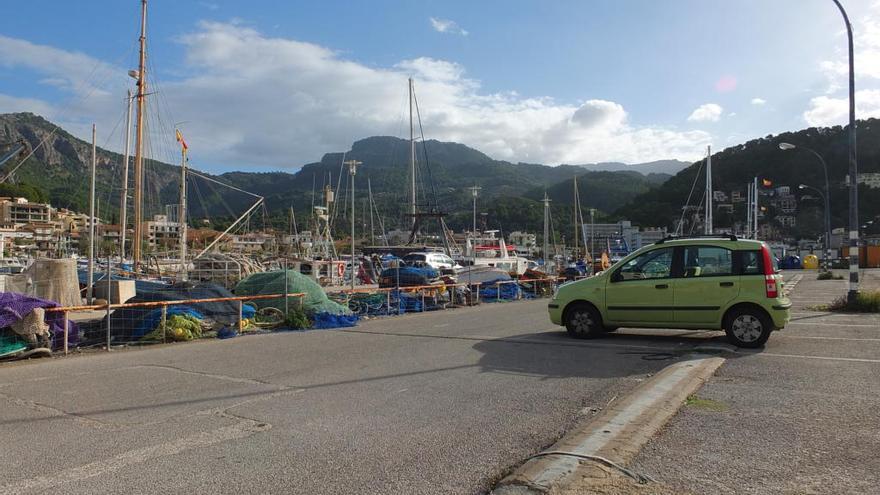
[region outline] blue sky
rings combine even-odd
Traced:
[[[376,134],[402,135],[407,75],[415,78],[428,138],[461,141],[500,159],[555,164],[699,157],[708,143],[719,148],[771,133],[842,122],[845,114],[843,24],[831,0],[701,0],[484,1],[428,1],[316,2],[312,1],[150,0],[148,26],[150,60],[159,94],[154,98],[151,153],[160,159],[173,159],[172,123],[179,121],[201,166],[214,171],[293,169],[330,151],[345,150],[353,140]],[[35,111],[84,137],[92,121],[98,122],[101,143],[115,150],[121,148],[122,95],[130,83],[123,73],[135,65],[139,9],[138,0],[32,1],[16,6],[16,22],[5,22],[0,37],[0,111]],[[880,7],[872,0],[845,0],[857,32],[860,116],[880,116]]]

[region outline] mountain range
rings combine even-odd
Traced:
[[[703,186],[703,160],[691,164],[670,160],[631,165],[612,163],[549,166],[496,160],[463,144],[430,140],[416,144],[419,209],[447,212],[446,222],[455,230],[469,228],[472,220],[471,185],[481,186],[477,205],[489,229],[542,231],[544,193],[551,199],[552,218],[557,231],[572,232],[574,180],[576,176],[582,209],[597,208],[597,221],[632,220],[636,225],[673,227],[694,187],[690,205],[699,204]],[[388,136],[374,136],[354,142],[348,151],[326,153],[320,161],[303,165],[297,172],[232,172],[202,175],[264,197],[267,203],[262,219],[278,227],[286,226],[291,206],[301,220],[308,217],[312,204],[320,204],[323,185],[330,184],[336,192],[340,214],[345,215],[350,203],[347,169],[342,165],[345,160],[361,161],[356,178],[357,215],[367,212],[368,182],[377,209],[388,228],[408,224],[410,141]],[[845,128],[811,128],[753,140],[713,153],[713,189],[745,195],[746,183],[758,176],[779,185],[789,185],[800,199],[806,195],[797,189],[798,183],[821,188],[824,180],[821,164],[805,149],[782,151],[777,146],[783,141],[814,150],[826,159],[832,184],[831,198],[833,226],[846,224],[848,148]],[[45,141],[15,174],[17,185],[0,184],[0,195],[22,192],[62,207],[86,211],[91,146],[39,116],[28,113],[0,114],[0,143],[25,140],[32,149]],[[254,198],[190,175],[189,222],[221,229],[253,203]],[[147,215],[162,212],[164,205],[178,203],[179,166],[152,160],[145,161],[145,210]],[[97,152],[99,213],[107,221],[114,221],[120,199],[121,155],[99,148]],[[880,172],[880,121],[871,119],[858,122],[860,173]],[[805,198],[797,214],[799,227],[791,230],[794,235],[813,236],[821,226],[821,204]],[[880,213],[880,189],[861,188],[860,195],[861,218],[872,218]],[[738,203],[732,213],[716,213],[716,226],[731,227],[745,215],[744,204]],[[13,166],[14,160],[4,166],[3,175]],[[365,215],[358,228],[367,224]]]
[[[556,204],[570,203],[573,177],[581,177],[583,206],[610,212],[624,205],[635,196],[656,187],[671,176],[662,172],[686,165],[681,162],[666,161],[628,166],[621,164],[568,165],[553,166],[499,161],[463,144],[430,140],[417,143],[417,180],[420,209],[440,209],[451,214],[447,221],[454,225],[470,225],[471,194],[467,188],[475,184],[481,186],[480,199],[490,205],[499,200],[525,201],[531,206],[547,192]],[[328,182],[336,191],[343,208],[348,208],[348,175],[342,161],[359,160],[357,198],[366,199],[367,178],[377,206],[389,226],[405,224],[405,212],[408,201],[410,141],[388,136],[375,136],[356,141],[348,151],[326,153],[319,162],[305,164],[296,172],[229,172],[217,175],[200,172],[213,179],[265,197],[268,216],[281,226],[291,205],[300,216],[308,213],[315,194],[320,204],[320,191]],[[41,117],[28,113],[0,114],[0,142],[26,141],[35,152],[14,175],[16,182],[43,192],[44,199],[56,206],[85,211],[87,207],[88,181],[91,146]],[[252,197],[191,176],[189,182],[189,220],[221,226],[253,203]],[[145,211],[147,215],[164,211],[162,206],[178,202],[179,166],[148,159],[145,163]],[[97,148],[97,192],[103,216],[110,221],[114,221],[121,195],[122,158],[120,154]],[[590,171],[591,168],[606,169],[615,168],[621,171]],[[14,165],[7,163],[3,174]],[[639,170],[651,171],[644,176]]]

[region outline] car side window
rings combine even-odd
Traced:
[[[633,280],[669,278],[671,274],[673,255],[673,248],[665,248],[650,251],[634,258],[623,264],[619,271],[619,280],[624,281]]]
[[[687,278],[721,276],[725,276],[734,275],[733,258],[733,253],[730,249],[712,246],[685,246],[684,251],[682,277]]]
[[[762,275],[764,272],[762,255],[761,251],[740,251],[741,261],[741,268],[740,273],[743,275]]]

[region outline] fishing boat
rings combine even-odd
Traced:
[[[479,236],[470,236],[466,239],[465,258],[461,260],[474,266],[494,267],[502,269],[514,276],[522,276],[529,267],[529,260],[516,254],[515,247],[507,245],[503,237],[497,236],[499,230],[487,230]]]

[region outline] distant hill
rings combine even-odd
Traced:
[[[820,188],[824,188],[824,177],[821,163],[809,151],[797,149],[782,152],[778,147],[779,143],[786,142],[813,149],[823,156],[829,167],[829,177],[832,185],[831,198],[832,226],[837,227],[847,226],[848,191],[843,182],[848,172],[848,133],[843,127],[837,126],[829,128],[811,128],[757,139],[725,149],[712,155],[712,164],[714,189],[730,194],[735,190],[745,195],[746,185],[756,175],[771,180],[775,186],[788,185],[799,197],[811,193],[799,191],[797,185],[802,184]],[[630,219],[642,225],[672,226],[679,217],[696,177],[697,183],[691,205],[699,203],[704,187],[704,172],[697,178],[701,162],[697,162],[678,173],[659,187],[638,195],[615,212],[615,216]],[[869,119],[857,123],[859,173],[880,172],[880,120]],[[792,236],[816,236],[816,216],[821,213],[821,202],[800,202],[799,223],[810,224],[808,229],[789,229]],[[880,190],[860,186],[859,208],[862,221],[880,215]],[[737,203],[732,216],[716,213],[716,227],[728,227],[737,221],[744,221],[746,216],[744,203]]]
[[[621,205],[634,195],[664,181],[668,177],[658,173],[645,177],[633,171],[584,173],[584,167],[570,165],[550,166],[499,161],[462,144],[430,140],[417,144],[419,188],[419,202],[422,209],[437,208],[450,213],[449,223],[460,228],[471,225],[471,194],[466,188],[476,184],[482,187],[480,194],[481,209],[490,210],[492,225],[507,229],[524,228],[521,215],[492,209],[503,199],[505,205],[518,205],[540,211],[540,204],[533,199],[547,189],[557,202],[554,208],[560,208],[567,200],[564,192],[572,177],[583,176],[582,207],[595,207],[608,211]],[[337,192],[339,202],[347,201],[348,175],[342,164],[343,160],[354,159],[362,162],[357,175],[357,198],[366,200],[366,183],[369,179],[377,206],[390,227],[408,223],[404,215],[408,201],[409,142],[395,137],[377,136],[355,141],[349,151],[326,153],[319,162],[305,164],[297,173],[275,172],[230,172],[218,175],[202,174],[265,197],[270,219],[277,225],[284,225],[288,210],[292,205],[301,219],[309,213],[313,192],[329,181]],[[39,188],[53,205],[84,211],[87,207],[88,175],[91,146],[42,118],[28,113],[0,114],[0,141],[26,140],[32,148],[49,135],[48,140],[14,175],[17,182]],[[211,224],[222,226],[253,203],[253,198],[190,176],[190,222],[207,220]],[[145,209],[147,215],[163,211],[164,204],[176,204],[178,195],[179,166],[148,160],[145,167],[146,200]],[[114,222],[119,203],[122,157],[117,153],[98,149],[98,196],[104,218]]]
[[[617,162],[607,162],[579,165],[582,167],[592,171],[631,171],[638,172],[644,175],[655,174],[661,174],[671,176],[676,174],[690,165],[691,163],[677,160],[658,160],[658,161],[636,164],[628,164]]]

